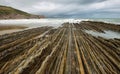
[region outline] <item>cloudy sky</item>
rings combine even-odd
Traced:
[[[120,0],[0,0],[0,5],[10,6],[27,12],[34,14],[40,14],[44,15],[48,17],[63,17],[80,18],[120,18]]]

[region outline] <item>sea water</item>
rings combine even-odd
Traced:
[[[74,23],[78,23],[82,21],[86,21],[90,20],[95,21],[101,21],[109,23],[107,22],[112,23],[114,23],[118,25],[119,25],[120,21],[120,19],[72,19],[66,18],[68,19],[56,18],[46,18],[42,19],[14,19],[4,20],[0,20],[0,25],[16,25],[27,26],[28,28],[26,29],[32,28],[44,26],[51,26],[56,28],[60,26],[62,26],[60,25],[66,22]],[[91,31],[86,31],[86,32],[95,36],[99,36],[107,38],[120,38],[120,33],[118,33],[111,31],[105,31],[105,33],[98,33]],[[10,33],[8,32],[20,31],[18,30],[13,30],[15,31],[11,31],[7,32],[9,31],[4,31],[4,33],[2,31],[2,34],[8,33],[6,32]]]
[[[98,36],[109,39],[116,38],[120,39],[120,33],[114,31],[108,30],[104,30],[104,33],[97,32],[90,30],[85,30],[85,32],[94,36],[98,37]]]

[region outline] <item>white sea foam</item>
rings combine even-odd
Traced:
[[[7,25],[24,25],[29,27],[33,27],[46,26],[50,26],[57,27],[61,26],[62,23],[67,22],[74,23],[78,23],[82,21],[83,20],[88,20],[86,19],[10,19],[8,20],[0,20],[0,24]]]
[[[85,30],[85,32],[94,36],[98,37],[98,36],[109,39],[115,38],[119,38],[120,40],[120,33],[109,30],[107,31],[108,30],[103,31],[106,33],[101,33],[90,30]]]

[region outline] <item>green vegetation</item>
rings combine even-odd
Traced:
[[[0,15],[4,15],[15,14],[19,14],[29,16],[32,15],[27,13],[26,12],[15,9],[11,7],[4,6],[0,6]]]
[[[0,19],[26,19],[35,18],[40,19],[38,18],[43,18],[46,17],[42,15],[38,15],[30,14],[28,13],[14,8],[6,6],[1,6],[0,4]]]

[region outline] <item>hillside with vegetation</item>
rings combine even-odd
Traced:
[[[24,19],[37,18],[44,18],[44,16],[42,15],[36,15],[30,14],[26,12],[16,9],[12,8],[13,7],[4,6],[0,6],[0,19],[22,19],[26,18]]]

